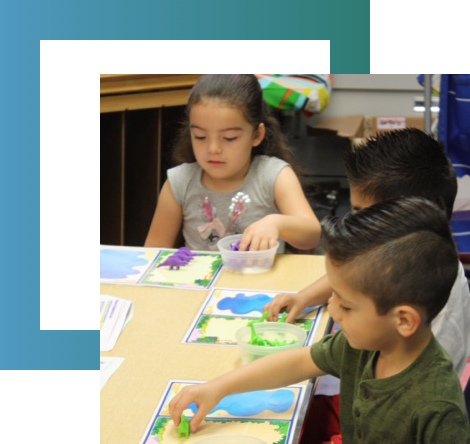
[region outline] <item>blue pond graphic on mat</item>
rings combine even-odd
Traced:
[[[257,294],[249,296],[243,293],[237,293],[235,297],[226,297],[220,300],[217,305],[217,308],[221,310],[229,310],[235,314],[245,314],[256,311],[263,313],[263,307],[273,300],[265,294]],[[307,307],[301,312],[301,317],[313,312],[318,307]],[[279,317],[283,316],[280,312]]]
[[[132,268],[148,264],[148,260],[143,258],[138,258],[144,253],[137,251],[101,250],[100,253],[100,277],[104,279],[113,279],[126,278],[126,276],[141,273],[137,270]]]
[[[222,410],[226,411],[233,416],[251,416],[259,414],[266,410],[272,411],[276,413],[282,413],[290,409],[293,403],[295,395],[293,391],[283,389],[272,392],[264,391],[259,391],[230,395],[222,399],[216,407],[208,413],[213,413],[218,410]],[[195,413],[197,412],[197,408],[194,402],[187,407]]]
[[[309,307],[305,308],[301,313],[301,317],[302,316],[306,315],[312,312],[317,308],[315,307]]]
[[[255,311],[262,313],[263,306],[270,302],[271,302],[271,298],[265,294],[257,294],[249,296],[243,293],[237,293],[235,297],[228,297],[224,298],[217,303],[217,308],[221,310],[230,310],[236,314],[246,314]]]

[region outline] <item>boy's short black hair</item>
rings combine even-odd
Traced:
[[[419,196],[434,202],[446,211],[448,218],[450,219],[457,190],[457,182],[454,170],[449,159],[445,154],[443,144],[437,141],[425,133],[415,128],[408,128],[383,133],[368,139],[364,144],[356,146],[350,146],[345,153],[344,161],[350,185],[356,187],[360,193],[378,202],[401,197]]]
[[[445,213],[432,202],[421,198],[405,198],[391,201],[381,202],[346,216],[342,219],[330,216],[322,221],[322,244],[326,254],[333,265],[338,266],[349,265],[345,271],[348,281],[354,289],[372,298],[375,304],[378,314],[383,315],[397,305],[406,304],[420,306],[426,310],[428,323],[439,313],[446,303],[457,275],[458,265],[458,257]]]

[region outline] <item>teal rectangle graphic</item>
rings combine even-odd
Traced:
[[[230,6],[211,0],[201,2],[185,1],[176,2],[148,1],[144,2],[106,1],[61,2],[46,0],[42,2],[8,2],[3,5],[1,18],[2,66],[0,77],[2,87],[0,116],[1,136],[0,176],[2,252],[0,266],[2,273],[2,308],[0,316],[0,370],[26,370],[99,369],[99,331],[39,331],[40,303],[40,125],[40,55],[39,50],[40,40],[290,40],[294,48],[297,40],[330,40],[331,73],[368,73],[370,68],[369,2],[335,0],[331,2],[300,1],[294,2],[274,1],[269,4],[242,0]],[[28,250],[29,269],[27,274],[16,266]],[[315,53],[305,55],[315,67]],[[256,49],[262,58],[264,48],[261,43]],[[289,67],[289,54],[280,54],[286,61]],[[240,57],[240,54],[228,54],[227,57]],[[157,53],[148,56],[158,58]]]

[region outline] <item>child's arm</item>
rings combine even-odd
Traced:
[[[266,249],[275,246],[277,239],[281,238],[296,248],[303,249],[314,248],[318,243],[321,231],[321,227],[304,194],[297,176],[290,167],[286,167],[281,170],[276,179],[274,190],[275,203],[281,214],[269,214],[246,228],[240,243],[240,250],[244,250],[249,246],[251,251]]]
[[[325,374],[314,363],[310,354],[310,347],[303,348],[276,353],[257,360],[245,366],[225,374],[206,383],[185,387],[173,398],[169,405],[170,415],[177,427],[182,413],[190,403],[194,402],[199,409],[190,422],[190,428],[193,433],[204,418],[218,403],[223,398],[232,394],[260,390],[272,389],[282,387],[314,377]]]
[[[299,292],[292,294],[279,294],[269,303],[263,307],[263,311],[267,311],[269,313],[268,318],[269,321],[277,321],[280,312],[287,311],[288,315],[285,322],[291,323],[295,322],[295,320],[306,307],[326,304],[331,296],[332,290],[326,275],[325,275]]]
[[[166,181],[160,193],[157,205],[144,246],[149,247],[165,247],[170,248],[174,247],[175,242],[180,230],[182,222],[182,211],[180,206],[174,196],[168,181]]]

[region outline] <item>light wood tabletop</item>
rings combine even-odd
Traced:
[[[198,313],[209,292],[152,287],[113,285],[101,284],[101,294],[107,294],[132,301],[134,305],[134,315],[121,334],[114,349],[109,352],[101,352],[100,356],[121,357],[125,360],[101,391],[101,444],[128,444],[139,443],[170,379],[206,381],[242,365],[238,348],[234,346],[204,346],[193,344],[183,344],[182,340]],[[240,289],[295,292],[300,290],[325,274],[324,256],[302,255],[278,255],[272,269],[265,273],[254,275],[245,275],[222,271],[213,287]],[[325,309],[316,332],[315,342],[323,336],[328,322],[328,315]]]

